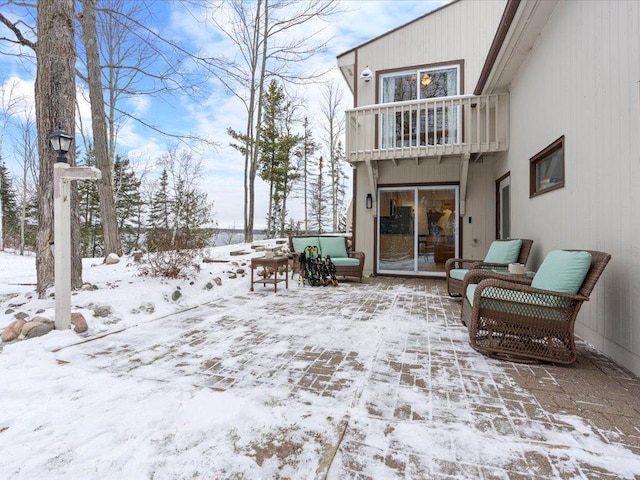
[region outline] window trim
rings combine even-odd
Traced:
[[[530,159],[530,168],[529,172],[530,180],[530,198],[531,198],[565,187],[565,138],[564,134]],[[562,153],[561,157],[562,175],[562,179],[558,183],[543,189],[538,186],[536,181],[537,175],[536,175],[538,165],[549,159],[550,156],[560,150]]]
[[[375,95],[376,97],[375,104],[381,104],[382,86],[382,78],[386,76],[395,75],[399,75],[413,73],[418,77],[418,73],[425,70],[434,69],[434,70],[447,68],[448,67],[456,67],[458,71],[458,92],[456,95],[464,95],[464,60],[453,60],[451,61],[417,65],[399,68],[387,69],[376,71],[376,88]]]

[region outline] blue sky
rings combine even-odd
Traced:
[[[196,100],[181,98],[164,99],[160,98],[138,97],[127,102],[126,108],[170,132],[206,136],[216,141],[218,148],[202,148],[197,151],[205,170],[202,186],[215,206],[215,217],[220,227],[243,227],[243,161],[239,153],[229,147],[229,138],[226,133],[228,126],[242,131],[247,116],[238,100],[230,96],[215,82],[208,82],[201,99]],[[445,2],[397,0],[346,0],[341,2],[342,13],[337,14],[329,24],[317,25],[319,38],[328,40],[328,50],[308,64],[308,69],[331,69],[325,79],[339,78],[344,92],[344,109],[352,105],[351,95],[336,67],[336,55],[426,13]],[[232,51],[210,25],[193,15],[186,14],[182,5],[176,1],[156,4],[157,29],[189,47],[197,45],[208,50],[212,54]],[[154,162],[166,149],[171,140],[130,120],[124,126],[119,136],[118,153],[136,161],[140,169],[147,165],[153,168]],[[25,97],[27,106],[32,103],[35,68],[25,62],[18,62],[16,57],[0,54],[0,82],[5,89],[10,82],[17,82],[18,88]],[[297,92],[305,97],[309,119],[318,118],[321,93],[320,85],[306,85]],[[268,199],[266,185],[257,182],[255,227],[264,226]],[[2,154],[10,170],[17,172],[19,168],[13,159],[15,152],[11,130],[3,136]],[[290,199],[290,216],[302,220],[301,200]],[[80,100],[80,110],[85,130],[90,123],[89,105]],[[10,36],[0,26],[0,36]]]

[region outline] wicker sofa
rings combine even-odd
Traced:
[[[293,275],[300,272],[299,256],[307,246],[317,246],[322,257],[330,256],[336,268],[336,275],[344,277],[356,277],[362,282],[365,254],[361,252],[352,251],[350,247],[350,242],[347,237],[330,235],[298,235],[289,237],[289,249],[293,256]]]
[[[525,276],[499,274],[488,270],[471,270],[464,279],[461,321],[468,327],[470,345],[479,352],[489,355],[505,356],[512,359],[544,361],[562,364],[572,364],[576,359],[576,350],[574,338],[574,325],[581,306],[589,297],[597,281],[611,257],[608,253],[593,251],[561,250],[549,253],[533,278]]]

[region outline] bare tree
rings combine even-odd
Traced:
[[[331,204],[331,221],[333,232],[338,231],[341,209],[339,199],[340,195],[340,191],[339,187],[342,182],[343,175],[341,161],[338,151],[338,146],[345,130],[345,117],[342,112],[341,108],[342,98],[342,86],[335,80],[326,83],[323,87],[323,102],[321,109],[324,119],[322,126],[323,132],[323,141],[328,158],[328,172],[330,180]]]
[[[327,20],[338,11],[336,0],[306,1],[282,0],[278,1],[258,0],[254,3],[237,0],[219,3],[214,13],[227,6],[228,15],[220,15],[224,22],[214,15],[211,21],[227,38],[238,51],[237,58],[218,57],[210,59],[214,74],[227,90],[241,100],[247,112],[246,128],[242,133],[229,129],[229,133],[236,143],[232,144],[243,154],[245,166],[244,181],[244,227],[245,241],[252,241],[253,233],[255,202],[254,188],[257,169],[260,133],[260,122],[265,81],[268,77],[281,79],[283,83],[303,83],[316,80],[322,72],[301,73],[297,66],[303,64],[324,49],[326,42],[316,41],[317,30],[304,28],[306,24],[319,20]],[[299,35],[292,35],[292,31],[306,32]]]
[[[9,122],[16,112],[16,108],[19,104],[21,100],[16,93],[16,89],[17,85],[16,81],[10,81],[3,84],[0,93],[0,165],[4,164],[3,148],[5,136]],[[0,251],[4,250],[4,226],[2,197],[0,194]],[[0,189],[3,187],[0,184]]]
[[[107,139],[107,133],[98,46],[98,40],[96,24],[95,0],[80,0],[84,11],[78,15],[82,29],[81,36],[86,52],[87,81],[89,86],[93,139],[93,148],[97,167],[103,174],[96,184],[99,201],[104,240],[104,255],[106,256],[111,253],[121,254],[112,178],[112,164],[108,150]]]
[[[16,150],[16,159],[21,168],[20,215],[20,255],[24,255],[25,245],[25,234],[27,219],[27,214],[29,199],[29,192],[33,191],[38,179],[37,164],[36,156],[37,152],[36,122],[32,113],[27,112],[24,117],[17,125],[18,136],[15,140]]]

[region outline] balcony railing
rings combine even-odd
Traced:
[[[365,106],[348,110],[346,136],[347,159],[352,162],[362,161],[464,154],[498,152],[507,150],[509,137],[509,93],[476,96],[468,95]]]

